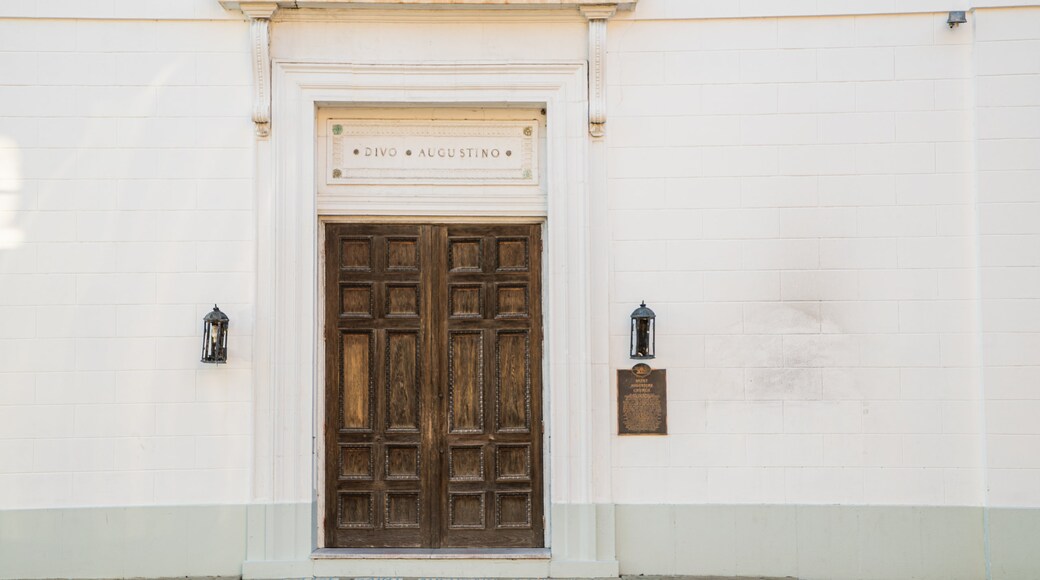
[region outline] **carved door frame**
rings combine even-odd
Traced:
[[[585,61],[486,63],[441,62],[368,64],[319,61],[273,61],[271,136],[256,143],[257,284],[253,344],[253,452],[247,552],[242,572],[245,579],[353,575],[389,576],[398,564],[382,566],[378,560],[333,562],[319,559],[316,516],[315,391],[318,360],[317,295],[319,210],[316,203],[315,113],[321,106],[397,105],[538,106],[546,109],[547,200],[538,214],[482,199],[475,205],[467,200],[426,213],[437,215],[544,217],[544,323],[549,447],[545,489],[551,516],[546,526],[551,554],[548,563],[525,565],[522,560],[497,560],[524,576],[617,577],[610,483],[612,434],[608,328],[605,181],[605,145],[588,137],[588,67]],[[403,200],[388,199],[375,206],[342,213],[390,216],[411,214],[416,208]],[[430,564],[447,575],[481,575],[486,566],[455,560],[449,569]]]

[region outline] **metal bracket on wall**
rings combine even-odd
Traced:
[[[604,127],[606,120],[606,98],[605,73],[607,21],[616,13],[617,7],[613,5],[583,6],[579,9],[588,21],[588,31],[589,93],[588,97],[589,107],[589,132],[594,137],[601,137],[605,134]]]
[[[250,35],[254,81],[253,121],[256,127],[256,136],[266,139],[270,134],[271,100],[271,77],[270,32],[271,19],[278,8],[277,2],[241,2],[239,8],[250,20]]]

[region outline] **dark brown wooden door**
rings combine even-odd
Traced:
[[[541,423],[541,350],[540,225],[444,225],[328,224],[326,232],[326,546],[337,547],[542,547],[543,521]]]

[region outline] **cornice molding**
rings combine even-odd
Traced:
[[[332,18],[346,9],[361,8],[389,10],[398,8],[417,10],[446,9],[497,9],[503,13],[513,10],[529,15],[533,10],[542,11],[546,9],[576,9],[588,22],[588,107],[589,133],[594,137],[603,137],[606,118],[605,73],[607,22],[619,10],[632,10],[639,0],[271,0],[260,2],[236,0],[218,0],[225,9],[240,10],[250,19],[251,45],[254,74],[254,110],[253,119],[258,137],[267,138],[270,132],[271,94],[270,24],[274,14],[284,7],[287,14],[306,10],[310,19],[319,18],[323,13]]]
[[[574,9],[588,6],[609,5],[622,10],[633,10],[639,0],[277,0],[269,3],[283,9],[335,9],[364,7],[369,8],[411,8],[434,9]],[[247,4],[257,4],[240,0],[218,0],[225,9],[236,10]]]
[[[287,22],[422,23],[573,23],[585,20],[577,10],[541,10],[528,8],[503,10],[473,10],[414,8],[395,8],[391,7],[367,8],[353,8],[280,10],[272,20],[277,23]]]

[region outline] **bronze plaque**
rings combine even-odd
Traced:
[[[652,370],[648,365],[639,364],[631,369],[618,369],[618,435],[667,435],[667,413],[666,370]]]

